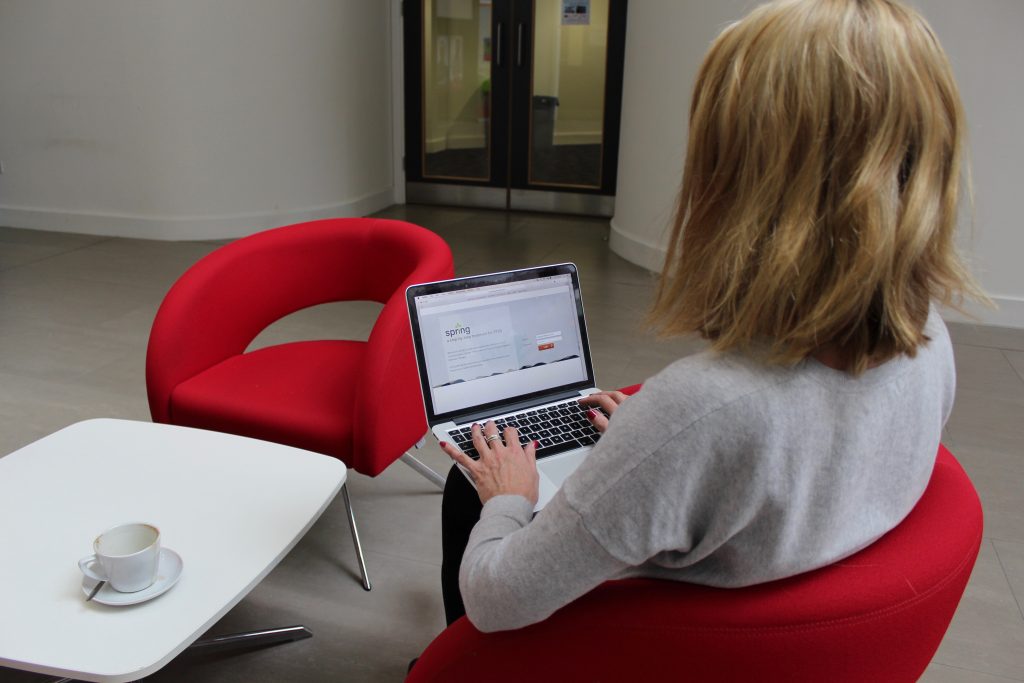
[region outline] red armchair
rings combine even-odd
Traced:
[[[440,237],[421,227],[393,220],[354,218],[322,220],[265,231],[230,243],[200,260],[175,283],[162,303],[152,327],[147,354],[146,377],[150,409],[154,421],[232,433],[303,448],[339,458],[360,473],[374,477],[401,456],[422,472],[427,469],[405,453],[427,433],[404,296],[407,285],[453,277],[452,253]],[[329,340],[295,342],[246,352],[248,345],[269,324],[301,309],[331,301],[372,300],[384,304],[367,341]],[[347,488],[342,488],[365,589],[370,589]]]
[[[982,510],[974,488],[956,459],[941,446],[930,484],[914,510],[897,528],[863,551],[834,565],[784,580],[741,589],[728,590],[654,580],[609,581],[541,623],[513,631],[482,635],[463,617],[432,641],[411,671],[406,683],[473,681],[503,682],[584,680],[589,681],[762,681],[809,682],[916,681],[931,660],[950,622],[976,560],[982,534]]]

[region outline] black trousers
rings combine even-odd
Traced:
[[[476,491],[459,469],[454,464],[448,474],[442,501],[442,595],[448,626],[466,614],[459,586],[459,569],[472,529],[478,521],[483,507]]]

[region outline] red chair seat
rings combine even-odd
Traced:
[[[352,447],[353,381],[365,356],[366,342],[331,340],[299,342],[278,345],[235,356],[179,384],[172,392],[171,417],[173,423],[226,432],[287,444],[341,458],[346,458]]]
[[[836,564],[784,580],[732,590],[650,579],[607,582],[540,623],[513,631],[482,634],[464,617],[443,631],[423,653],[406,683],[484,680],[495,682],[584,680],[591,681],[661,680],[818,682],[916,681],[934,654],[950,622],[974,565],[982,535],[982,510],[975,490],[955,458],[941,446],[931,481],[919,503],[902,523],[869,547]]]

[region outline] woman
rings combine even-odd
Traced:
[[[922,18],[895,0],[785,0],[760,7],[716,38],[695,82],[680,202],[651,316],[654,327],[666,334],[697,333],[711,341],[712,350],[674,362],[627,400],[613,391],[581,401],[609,413],[591,418],[604,435],[588,459],[532,521],[537,482],[533,447],[521,449],[514,428],[495,441],[493,422],[472,430],[480,461],[470,460],[450,443],[441,447],[472,474],[480,497],[454,468],[444,497],[444,593],[449,622],[465,612],[481,631],[512,629],[536,622],[608,579],[643,575],[729,588],[771,581],[834,563],[874,542],[906,517],[926,487],[954,394],[954,366],[948,334],[932,303],[955,304],[964,293],[983,299],[955,254],[953,246],[964,121],[955,84],[940,45]]]

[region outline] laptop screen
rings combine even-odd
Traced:
[[[461,414],[564,390],[593,387],[592,368],[575,265],[565,264],[412,286],[407,295],[428,420],[433,424]]]

